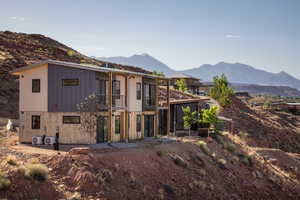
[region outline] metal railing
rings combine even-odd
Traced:
[[[121,109],[125,108],[125,96],[123,95],[116,94],[112,94],[112,105],[113,109]]]

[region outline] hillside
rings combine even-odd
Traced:
[[[238,84],[230,83],[231,87],[236,91],[245,91],[252,95],[258,95],[277,96],[300,96],[300,91],[294,88],[293,88],[286,86],[269,86],[250,84]]]
[[[9,74],[10,71],[16,68],[24,66],[40,60],[50,59],[78,63],[82,63],[98,65],[105,63],[88,57],[77,52],[71,48],[52,39],[43,35],[35,34],[13,33],[15,32],[4,31],[6,32],[0,32],[0,117],[6,117],[17,118],[18,114],[18,80]],[[113,66],[117,68],[147,73],[151,73],[150,72],[137,67],[126,66],[114,64]]]
[[[120,64],[130,65],[140,67],[147,70],[151,71],[155,71],[162,72],[166,75],[170,75],[174,73],[175,71],[157,59],[153,57],[148,54],[144,53],[145,54],[136,54],[129,57],[115,56],[117,57],[99,57],[97,58],[98,60],[110,62]]]
[[[230,63],[220,62],[215,65],[211,65],[207,64],[201,66],[197,68],[186,70],[182,72],[195,76],[205,81],[211,81],[214,76],[224,73],[230,82],[235,83],[254,84],[258,85],[281,86],[287,86],[292,87],[298,89],[300,88],[300,80],[299,80],[285,72],[275,73],[268,72],[263,70],[260,70],[248,65],[239,63]]]
[[[234,134],[227,133],[211,138],[188,137],[176,138],[172,137],[134,142],[137,147],[119,148],[113,147],[91,149],[90,153],[68,153],[68,149],[62,149],[59,155],[54,151],[41,147],[33,147],[16,143],[16,136],[0,138],[1,149],[0,154],[1,161],[0,170],[8,172],[8,178],[13,185],[5,190],[0,190],[0,198],[15,199],[33,199],[37,198],[46,199],[108,199],[204,199],[300,199],[300,173],[299,169],[300,163],[300,138],[299,134],[300,122],[300,117],[281,112],[267,112],[251,108],[237,98],[233,98],[231,106],[222,111],[221,115],[234,119]],[[49,178],[43,182],[25,178],[21,170],[16,170],[33,158],[37,158],[49,168]],[[17,165],[7,164],[6,155],[15,155],[17,159]]]

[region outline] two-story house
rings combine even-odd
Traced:
[[[104,142],[113,142],[140,139],[153,136],[159,133],[159,123],[170,124],[162,120],[169,120],[169,115],[159,120],[159,109],[169,110],[169,93],[167,93],[167,100],[164,108],[159,108],[158,95],[158,83],[162,81],[167,83],[166,87],[169,91],[169,79],[149,74],[117,69],[110,67],[106,63],[102,66],[94,66],[51,60],[47,60],[27,66],[19,68],[11,72],[14,75],[19,75],[20,92],[19,96],[20,110],[20,122],[19,137],[21,143],[30,143],[33,136],[54,136],[59,132],[59,142],[65,144],[92,144]],[[165,134],[169,134],[169,127],[166,128]]]

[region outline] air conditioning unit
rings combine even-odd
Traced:
[[[32,144],[35,145],[40,145],[44,142],[42,142],[42,137],[40,136],[33,136],[32,139]]]
[[[55,142],[55,137],[51,136],[47,136],[46,138],[45,136],[44,143],[47,145],[53,145]]]

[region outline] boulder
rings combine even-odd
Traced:
[[[75,148],[72,148],[69,152],[70,155],[79,155],[77,154],[89,155],[91,153],[91,149],[88,147],[79,147]]]

